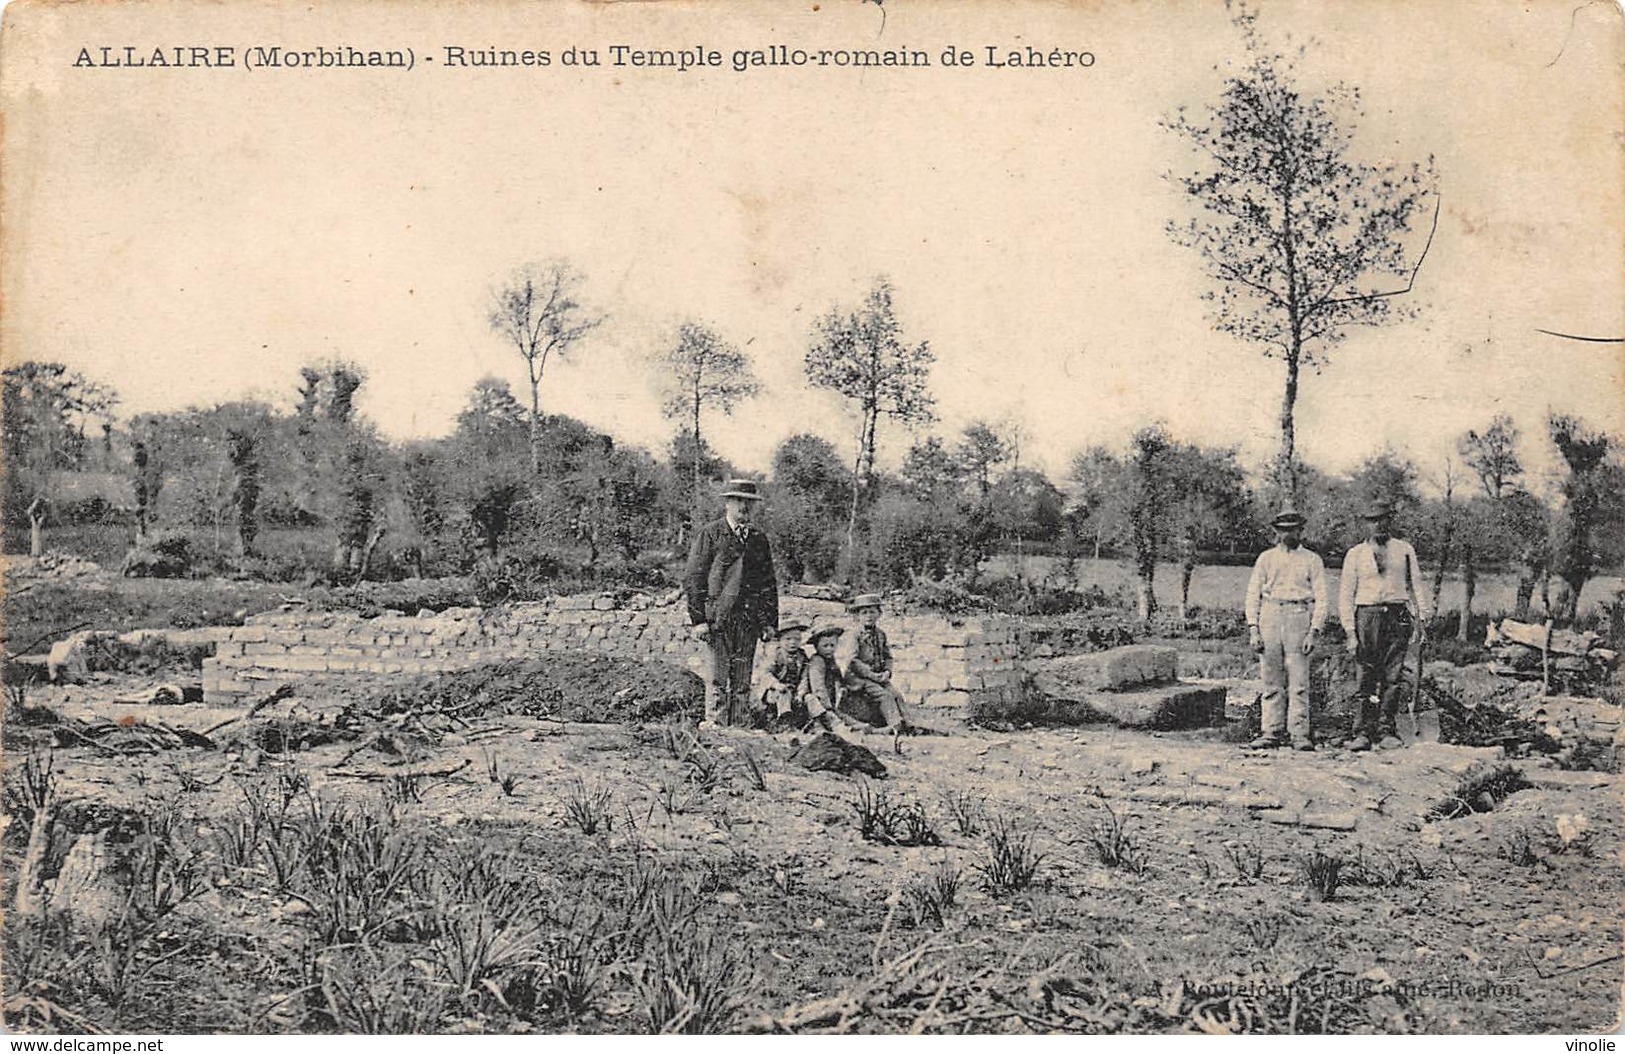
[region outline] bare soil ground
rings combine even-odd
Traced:
[[[1621,994],[1621,819],[1616,777],[1516,763],[1532,783],[1483,813],[1425,823],[1425,814],[1493,751],[1425,744],[1371,754],[1251,752],[1211,733],[1145,734],[1102,728],[864,739],[890,770],[876,783],[795,767],[790,738],[651,721],[606,726],[496,713],[427,729],[402,712],[305,750],[266,750],[260,727],[330,727],[344,697],[290,698],[210,736],[220,747],[140,751],[140,729],[209,729],[241,711],[113,704],[136,685],[113,678],[87,687],[32,688],[27,701],[62,716],[124,727],[128,738],[54,750],[55,822],[38,912],[7,915],[6,1023],[21,1030],[260,1031],[587,1031],[1576,1032],[1614,1028]],[[7,904],[29,842],[30,803],[22,769],[50,734],[15,711],[7,715]],[[882,793],[897,825],[863,824],[860,803]],[[1335,859],[1341,880],[1323,900],[1306,873],[1324,879]],[[1036,860],[1030,885],[1009,880]]]

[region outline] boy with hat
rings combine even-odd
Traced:
[[[1296,750],[1314,750],[1308,692],[1309,658],[1327,615],[1327,591],[1323,561],[1317,553],[1301,546],[1306,517],[1288,508],[1273,519],[1277,545],[1259,555],[1249,581],[1245,608],[1251,647],[1260,657],[1262,675],[1266,688],[1262,703],[1261,735],[1250,746],[1261,749],[1283,746],[1289,737]]]
[[[1415,551],[1409,543],[1392,537],[1393,508],[1388,502],[1374,501],[1363,510],[1368,539],[1350,548],[1344,557],[1340,587],[1340,614],[1349,651],[1354,655],[1359,673],[1350,738],[1344,745],[1351,750],[1367,750],[1375,743],[1386,750],[1403,746],[1397,734],[1397,711],[1403,690],[1405,658],[1410,643],[1421,641],[1429,614],[1421,586],[1422,578]]]
[[[845,679],[846,690],[841,703],[842,712],[855,721],[893,731],[904,731],[909,727],[903,697],[891,683],[893,659],[885,632],[878,625],[882,599],[876,594],[863,594],[854,598],[848,608],[860,624],[855,635],[855,652],[848,664]]]
[[[791,713],[796,703],[796,698],[808,661],[804,646],[803,636],[809,626],[805,620],[792,617],[781,623],[777,637],[777,644],[767,671],[767,684],[761,694],[762,712],[757,724],[768,724]]]
[[[802,729],[815,724],[833,732],[839,723],[837,710],[842,674],[836,658],[836,649],[844,628],[821,619],[812,626],[810,640],[815,652],[808,659],[796,695],[797,706],[789,718],[795,728]]]
[[[706,524],[695,533],[685,575],[685,593],[694,638],[707,644],[711,654],[707,696],[708,719],[731,726],[749,723],[750,680],[757,640],[772,640],[778,625],[778,596],[771,547],[765,533],[751,523],[762,497],[753,480],[730,480],[724,492],[725,516]]]

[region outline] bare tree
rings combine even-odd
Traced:
[[[928,373],[935,358],[926,341],[912,346],[903,343],[893,308],[893,288],[888,278],[877,277],[862,306],[849,314],[833,309],[816,323],[813,344],[806,354],[805,367],[811,385],[834,391],[857,406],[860,422],[847,531],[847,553],[849,569],[855,555],[857,516],[872,487],[878,423],[883,416],[911,425],[934,420],[934,401],[927,388]]]
[[[532,477],[540,473],[541,413],[538,393],[550,357],[566,358],[575,344],[604,320],[587,314],[575,296],[582,278],[565,262],[556,261],[545,264],[523,266],[494,294],[489,320],[492,329],[512,342],[526,363],[531,396],[530,415],[530,449]]]
[[[1354,126],[1362,116],[1358,89],[1339,83],[1318,97],[1299,89],[1295,66],[1284,56],[1264,52],[1250,13],[1236,17],[1251,58],[1240,72],[1227,78],[1220,102],[1195,116],[1182,107],[1163,125],[1195,146],[1200,166],[1176,179],[1200,212],[1196,218],[1167,225],[1172,240],[1199,253],[1216,286],[1205,295],[1216,329],[1263,348],[1265,356],[1284,360],[1286,376],[1280,412],[1281,443],[1276,472],[1295,501],[1300,495],[1294,416],[1302,368],[1318,369],[1352,326],[1379,325],[1403,313],[1392,301],[1411,292],[1433,234],[1411,263],[1404,238],[1434,186],[1432,165],[1365,164],[1350,157]]]
[[[752,370],[750,361],[740,349],[724,341],[715,331],[700,323],[689,321],[679,327],[676,342],[661,356],[666,389],[662,412],[669,419],[686,417],[694,438],[691,471],[694,503],[699,503],[706,445],[703,438],[702,413],[706,407],[713,407],[729,415],[738,403],[759,393],[761,387]]]

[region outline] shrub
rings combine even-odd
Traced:
[[[121,573],[127,577],[176,578],[195,577],[205,570],[200,557],[192,548],[191,540],[185,533],[171,530],[157,533],[148,538],[144,544],[131,548],[124,557]]]

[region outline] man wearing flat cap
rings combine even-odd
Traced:
[[[1385,749],[1401,747],[1396,719],[1403,688],[1405,657],[1410,643],[1421,640],[1429,614],[1421,587],[1422,577],[1415,551],[1408,542],[1392,537],[1393,507],[1385,501],[1373,501],[1363,511],[1368,539],[1350,548],[1345,556],[1341,574],[1339,611],[1349,651],[1355,656],[1360,682],[1354,702],[1351,737],[1344,745],[1349,750],[1368,750],[1374,743]]]
[[[757,640],[772,640],[779,624],[777,585],[770,544],[765,533],[752,522],[762,497],[755,480],[738,479],[730,481],[723,493],[725,516],[703,526],[694,536],[685,576],[685,590],[693,637],[708,644],[712,658],[707,695],[707,718],[720,724],[741,725],[749,724],[750,681]]]
[[[1259,555],[1249,580],[1245,608],[1251,647],[1260,657],[1262,675],[1266,688],[1262,703],[1261,736],[1250,745],[1259,749],[1281,747],[1290,740],[1295,750],[1314,750],[1309,698],[1309,659],[1327,616],[1327,590],[1322,557],[1301,545],[1306,518],[1294,509],[1282,510],[1272,521],[1277,544]]]

